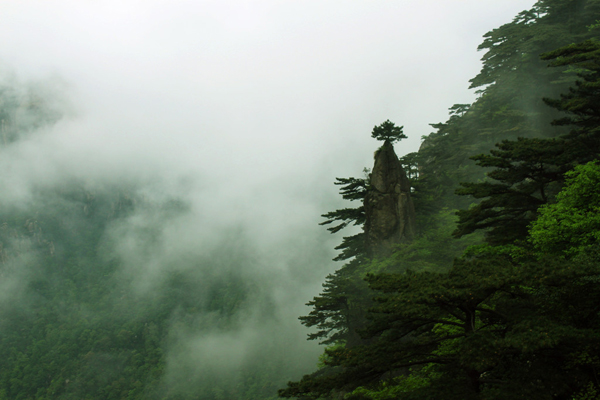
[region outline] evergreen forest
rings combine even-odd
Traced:
[[[399,157],[409,188],[399,190],[414,203],[414,218],[401,213],[382,220],[378,215],[385,208],[381,185],[382,152],[406,137],[401,128],[389,120],[373,128],[372,137],[384,143],[375,155],[375,166],[362,177],[337,178],[341,196],[355,205],[324,214],[324,225],[334,234],[353,224],[363,228],[356,234],[343,237],[336,260],[345,264],[326,279],[322,292],[307,304],[313,309],[299,320],[312,330],[308,337],[326,346],[317,370],[279,390],[280,397],[303,399],[474,399],[600,399],[599,245],[600,133],[600,1],[541,0],[506,24],[487,33],[478,49],[484,52],[481,72],[469,81],[479,96],[472,104],[453,104],[448,121],[431,125],[435,131],[423,138],[419,151]],[[372,234],[383,224],[403,225],[404,232],[382,248],[389,236]]]
[[[376,161],[354,177],[335,178],[347,207],[323,212],[321,225],[337,238],[337,270],[326,277],[320,293],[310,300],[298,323],[306,326],[307,339],[322,345],[322,355],[308,363],[301,338],[287,337],[273,310],[278,298],[264,285],[277,279],[239,271],[261,270],[260,256],[235,228],[206,253],[182,252],[163,258],[156,255],[175,253],[164,247],[164,226],[185,219],[191,205],[176,196],[150,194],[134,183],[86,182],[76,179],[26,188],[29,195],[15,203],[9,197],[23,189],[9,179],[0,192],[0,400],[145,400],[273,400],[279,398],[323,400],[505,400],[525,399],[590,400],[600,396],[600,0],[538,0],[533,7],[485,35],[479,49],[483,54],[481,71],[469,81],[477,96],[473,103],[450,105],[447,122],[433,123],[417,152],[396,156],[408,134],[398,121],[385,120],[371,130]],[[0,148],[7,152],[61,120],[61,111],[42,89],[13,82],[0,85]],[[266,344],[242,328],[250,321],[279,339]],[[318,248],[296,257],[307,265],[320,262],[324,253]],[[385,189],[392,181],[394,216],[385,215]],[[194,353],[201,346],[213,356],[209,367],[194,361]],[[241,339],[258,343],[248,354],[239,349]],[[218,363],[235,358],[235,369]],[[226,336],[235,327],[244,338]],[[209,340],[193,341],[199,331]],[[141,262],[147,275],[140,280]]]

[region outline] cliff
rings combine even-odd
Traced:
[[[395,245],[413,238],[416,231],[415,210],[410,194],[410,184],[391,143],[387,140],[380,149],[376,152],[374,166],[370,178],[370,186],[364,201],[366,219],[364,227],[367,252],[370,258],[379,258],[389,256]]]

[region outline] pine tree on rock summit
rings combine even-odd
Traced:
[[[408,137],[403,133],[403,126],[397,126],[392,122],[388,119],[378,126],[374,126],[371,136],[376,139],[380,141],[388,141],[392,144],[406,138]]]

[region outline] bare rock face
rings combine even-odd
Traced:
[[[410,194],[410,184],[391,143],[386,141],[375,155],[375,161],[370,180],[370,188],[366,195],[364,202],[366,218],[364,228],[368,255],[373,258],[389,257],[395,245],[414,238],[416,228],[416,221],[414,206]]]

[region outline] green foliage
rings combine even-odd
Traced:
[[[552,124],[558,126],[568,126],[574,129],[554,139],[529,139],[519,138],[515,141],[507,141],[497,144],[499,150],[492,150],[490,155],[472,157],[480,166],[496,168],[486,175],[497,182],[462,183],[457,193],[484,200],[469,209],[458,212],[460,219],[456,235],[460,236],[485,228],[488,241],[493,244],[511,243],[526,238],[528,225],[537,217],[537,209],[552,200],[562,185],[564,173],[576,165],[588,162],[597,158],[600,152],[600,96],[597,91],[600,86],[600,42],[589,40],[578,44],[573,44],[543,55],[545,60],[554,60],[551,66],[574,66],[584,70],[576,75],[583,80],[575,82],[575,86],[557,100],[543,99],[547,104],[567,114],[567,116],[554,120]]]
[[[115,263],[99,256],[101,235],[110,221],[118,218],[113,205],[125,203],[124,196],[92,196],[81,190],[63,190],[61,194],[46,191],[40,198],[44,199],[37,210],[29,209],[19,211],[3,207],[0,213],[3,228],[0,237],[3,247],[4,263],[1,267],[4,276],[14,276],[10,265],[16,265],[25,270],[30,267],[26,264],[18,265],[23,243],[31,243],[26,252],[40,262],[34,275],[18,300],[30,299],[28,303],[2,312],[2,317],[7,323],[0,328],[0,387],[9,398],[87,398],[91,396],[107,398],[143,398],[143,385],[159,378],[164,365],[160,336],[164,334],[164,325],[159,327],[144,316],[123,315],[114,301],[119,290],[110,276],[114,273]]]
[[[368,188],[368,170],[365,169],[366,178],[336,178],[335,185],[341,186],[340,193],[343,199],[351,201],[360,201],[361,205],[357,207],[340,209],[321,215],[326,220],[319,225],[328,225],[336,222],[340,224],[327,228],[330,233],[336,233],[350,225],[357,226],[362,226],[365,221],[365,212],[362,203],[367,192]],[[360,258],[364,256],[366,250],[364,242],[364,236],[361,232],[348,237],[344,237],[341,244],[334,249],[342,251],[334,260],[337,261],[347,260],[356,257]]]
[[[321,340],[321,344],[347,343],[354,344],[360,340],[357,331],[364,327],[364,314],[370,303],[368,296],[369,294],[367,286],[363,280],[364,273],[357,262],[350,262],[326,278],[322,292],[306,304],[312,308],[308,315],[299,317],[300,321],[307,327],[317,327],[317,331],[308,335],[309,340]]]
[[[277,389],[298,367],[273,353],[279,344],[253,351],[252,360],[245,360],[243,365],[216,372],[205,366],[206,360],[193,359],[187,348],[189,337],[202,338],[218,332],[232,332],[247,315],[250,302],[268,307],[270,299],[259,291],[257,276],[238,272],[254,268],[252,251],[235,234],[204,257],[188,254],[166,261],[155,259],[164,243],[161,236],[169,222],[183,218],[190,210],[180,199],[153,200],[138,193],[134,183],[114,186],[64,180],[30,187],[22,202],[13,202],[9,187],[3,187],[0,206],[0,399],[40,399],[214,400],[218,399],[269,400],[275,398]],[[65,111],[60,96],[42,83],[15,85],[0,82],[0,148],[7,151],[25,137],[37,134],[36,130],[59,120]],[[163,263],[160,268],[148,268],[144,263]],[[270,310],[260,314],[269,319]],[[180,346],[184,355],[176,358]],[[2,183],[12,183],[9,175]],[[149,276],[148,270],[162,276]]]
[[[560,126],[569,126],[572,130],[564,136],[565,151],[569,156],[571,167],[595,160],[600,152],[600,95],[598,91],[600,84],[600,43],[596,40],[588,40],[581,43],[569,45],[543,55],[544,60],[553,60],[551,65],[557,67],[570,66],[578,69],[577,77],[579,78],[567,93],[561,94],[560,99],[543,99],[547,104],[567,114],[568,115],[553,121],[553,125]]]
[[[356,400],[362,399],[367,400],[393,400],[397,399],[404,394],[416,391],[429,385],[430,381],[429,377],[427,373],[427,368],[422,368],[417,371],[413,371],[409,374],[396,377],[389,381],[381,381],[375,388],[359,387],[343,398],[349,400],[355,399]]]
[[[322,292],[306,305],[312,308],[309,315],[300,317],[301,323],[308,327],[316,327],[317,331],[308,335],[308,340],[321,340],[320,344],[352,343],[357,340],[356,330],[362,327],[363,315],[368,303],[361,304],[360,300],[366,290],[366,286],[362,279],[362,275],[357,268],[365,257],[366,251],[364,233],[360,232],[351,236],[343,237],[342,243],[334,248],[342,252],[333,260],[337,261],[350,260],[345,265],[334,273],[327,276]],[[330,233],[336,233],[350,225],[362,227],[365,221],[365,211],[362,203],[368,190],[368,170],[364,169],[365,178],[336,178],[335,185],[341,186],[340,193],[343,199],[351,201],[357,201],[361,203],[359,207],[339,209],[322,215],[326,220],[319,225],[329,225],[337,221],[338,225],[326,228]]]
[[[389,120],[387,120],[378,126],[374,126],[371,136],[376,139],[380,141],[386,141],[392,143],[394,143],[408,137],[403,133],[403,126],[397,126]]]
[[[5,282],[16,281],[21,284],[10,300],[10,308],[4,302],[0,308],[0,392],[6,399],[192,399],[213,400],[217,398],[265,400],[275,396],[282,370],[289,368],[268,353],[256,360],[260,368],[243,369],[234,381],[231,375],[202,380],[185,379],[175,385],[166,381],[167,357],[176,344],[175,331],[191,331],[200,336],[208,330],[231,328],[246,309],[248,300],[257,293],[256,282],[234,273],[221,273],[208,276],[195,273],[199,265],[212,263],[215,272],[230,263],[247,262],[245,251],[237,241],[239,254],[228,248],[217,249],[207,259],[192,261],[198,264],[167,273],[150,297],[133,292],[130,280],[123,272],[125,263],[115,253],[112,240],[121,228],[130,226],[133,214],[150,211],[159,225],[146,225],[139,234],[147,247],[156,246],[160,224],[165,219],[179,217],[188,211],[185,205],[176,200],[154,203],[116,188],[88,192],[75,184],[33,192],[32,204],[25,206],[0,205],[0,274]],[[209,326],[205,326],[207,316],[211,317]]]
[[[331,361],[331,360],[327,353],[329,351],[335,351],[343,348],[346,346],[346,342],[342,340],[339,341],[334,343],[333,343],[325,348],[325,352],[320,356],[319,355],[319,360],[317,364],[318,369],[326,368],[327,366]]]
[[[452,233],[455,229],[457,218],[454,210],[443,209],[428,220],[428,224],[422,228],[421,234],[411,241],[399,244],[393,254],[387,258],[374,260],[365,265],[365,270],[370,273],[385,272],[403,273],[408,270],[415,272],[446,272],[451,269],[455,259],[461,255],[466,248],[481,242],[481,235],[474,235],[458,239],[453,238]]]
[[[598,253],[588,254],[569,263],[550,257],[541,261],[515,262],[504,252],[490,248],[477,256],[457,261],[449,273],[381,274],[367,277],[371,288],[381,293],[371,313],[372,324],[365,333],[366,345],[327,351],[330,366],[339,368],[335,374],[306,377],[299,385],[293,385],[280,394],[302,396],[310,393],[327,396],[338,388],[366,387],[355,393],[368,398],[369,390],[384,396],[391,393],[399,398],[437,398],[454,399],[475,398],[512,399],[517,398],[546,399],[555,396],[573,396],[576,390],[595,380],[593,371],[599,360],[574,354],[573,349],[582,349],[587,354],[595,354],[600,348],[596,333],[599,321],[595,308],[600,295],[597,285],[600,275]],[[411,390],[381,386],[380,379],[391,372],[428,384],[415,386]],[[408,368],[428,368],[427,382],[422,375],[401,373]],[[402,377],[395,382],[402,384]]]
[[[480,166],[496,168],[487,174],[491,180],[475,183],[461,183],[462,187],[455,192],[460,195],[469,195],[482,201],[465,210],[458,211],[459,221],[455,236],[460,237],[478,230],[486,230],[486,239],[493,244],[504,244],[524,239],[527,234],[527,227],[537,216],[536,210],[555,195],[565,167],[560,163],[564,150],[561,142],[553,139],[530,139],[520,138],[515,141],[507,141],[497,144],[498,150],[491,150],[489,155],[481,155],[472,157]]]
[[[483,69],[471,82],[481,96],[471,105],[454,105],[447,123],[434,125],[437,131],[425,138],[418,153],[407,155],[402,162],[410,171],[422,236],[411,243],[400,245],[389,259],[364,264],[355,271],[370,271],[366,278],[375,301],[365,315],[369,322],[354,345],[330,347],[324,352],[327,366],[280,391],[280,396],[313,399],[580,399],[595,398],[600,389],[596,375],[600,365],[599,315],[597,306],[600,302],[600,255],[596,197],[600,172],[596,164],[582,165],[567,175],[567,184],[562,192],[565,173],[576,166],[597,159],[600,152],[599,44],[588,40],[594,34],[587,28],[600,18],[600,1],[542,0],[509,23],[486,34],[481,50],[486,50]],[[453,226],[448,209],[466,208],[473,199],[453,195],[459,181],[465,182],[458,194],[474,197],[476,203],[460,213],[457,234],[464,243],[450,242],[449,233]],[[486,244],[469,247],[462,257],[457,257],[466,245],[479,243],[465,234],[486,232]],[[553,60],[553,68],[546,68],[545,60]]]
[[[419,174],[419,156],[418,152],[412,152],[414,153],[409,153],[399,158],[403,169],[407,176],[412,186],[418,182]]]
[[[454,192],[458,182],[477,182],[484,179],[489,167],[479,168],[471,157],[477,154],[486,154],[495,144],[505,140],[514,141],[518,138],[554,138],[569,131],[565,126],[550,127],[550,122],[561,117],[559,110],[547,107],[542,98],[555,98],[572,86],[576,78],[574,73],[564,73],[571,68],[566,65],[550,68],[539,58],[541,54],[552,51],[560,47],[594,37],[595,33],[585,28],[600,18],[600,12],[597,1],[553,0],[543,0],[536,3],[532,8],[517,15],[514,20],[487,33],[478,49],[485,52],[482,59],[483,67],[478,75],[471,80],[471,88],[478,89],[480,96],[473,104],[457,104],[450,108],[450,118],[444,123],[432,124],[435,131],[425,137],[418,154],[419,182],[415,184],[415,202],[417,210],[431,215],[443,207],[465,209],[473,202],[465,196],[457,196]]]
[[[596,387],[593,383],[589,383],[588,386],[581,390],[578,394],[573,397],[573,400],[592,400],[597,399],[600,393],[598,391]]]
[[[531,235],[530,239],[537,251],[543,254],[556,254],[564,256],[574,256],[597,244],[600,239],[600,166],[596,161],[583,165],[579,165],[572,171],[568,173],[565,188],[558,194],[556,203],[543,206],[539,211],[541,216],[531,225]]]

